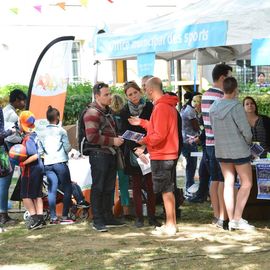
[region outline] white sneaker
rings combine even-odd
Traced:
[[[230,221],[228,226],[230,231],[235,230],[255,230],[255,227],[254,226],[249,224],[248,221],[245,220],[241,218],[239,221],[233,220]]]
[[[174,226],[168,226],[164,225],[160,227],[157,227],[151,232],[153,235],[160,236],[162,235],[173,236],[176,234],[177,228]]]

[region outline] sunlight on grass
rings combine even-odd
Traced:
[[[146,234],[142,232],[137,233],[133,232],[128,232],[130,233],[122,233],[121,235],[119,234],[112,235],[110,234],[102,234],[103,239],[104,238],[117,239],[121,239],[129,237],[132,237],[145,236]]]
[[[44,238],[44,235],[38,234],[40,235],[31,235],[26,237],[26,238],[31,239],[40,239]]]
[[[212,254],[207,256],[209,256],[209,258],[214,259],[223,259],[226,257],[224,255],[220,254]]]
[[[0,269],[3,270],[38,270],[51,270],[55,269],[55,268],[46,264],[42,263],[37,263],[35,264],[26,264],[16,265],[6,265],[0,266]]]
[[[81,224],[70,224],[68,225],[59,225],[64,228],[61,229],[64,231],[81,231],[85,230],[85,226],[81,226]]]
[[[237,247],[237,245],[225,245],[219,246],[215,245],[213,246],[212,244],[211,246],[207,246],[203,248],[204,251],[208,253],[216,253],[214,254],[222,252],[225,250],[230,250]]]
[[[251,270],[255,269],[256,270],[261,269],[260,265],[258,264],[246,264],[246,265],[235,268],[235,270],[245,270],[249,269],[247,270]]]

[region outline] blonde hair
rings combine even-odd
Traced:
[[[117,113],[118,112],[123,108],[125,104],[124,100],[120,95],[116,94],[115,93],[112,97],[112,101],[110,106],[113,111]]]

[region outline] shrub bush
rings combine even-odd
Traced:
[[[75,124],[78,119],[81,112],[92,99],[92,85],[89,81],[84,83],[77,83],[69,84],[67,88],[67,92],[64,111],[63,121],[63,125],[68,125]]]

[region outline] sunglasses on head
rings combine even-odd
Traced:
[[[109,85],[103,82],[102,82],[98,84],[97,83],[96,88],[99,90],[104,87],[107,88],[108,86]]]
[[[136,82],[133,80],[131,81],[126,81],[124,84],[124,86],[128,86],[126,85],[134,83]]]

